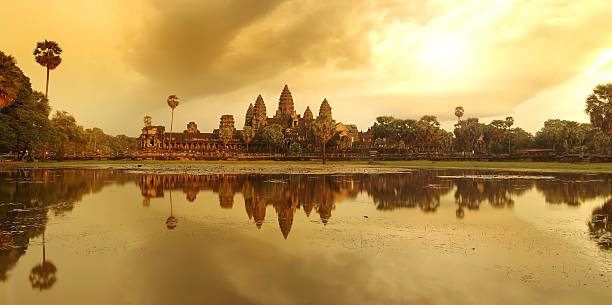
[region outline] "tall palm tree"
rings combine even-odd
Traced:
[[[49,97],[48,96],[49,74],[49,71],[57,68],[60,64],[62,60],[60,56],[62,50],[57,42],[44,40],[44,42],[38,42],[33,54],[37,63],[46,68],[46,83],[45,98]]]
[[[455,109],[455,116],[459,117],[458,118],[458,120],[459,122],[461,118],[464,114],[464,108],[461,106],[457,106]]]
[[[254,131],[252,127],[250,126],[245,126],[241,132],[242,136],[243,139],[246,144],[246,151],[248,155],[248,147],[249,143],[252,139],[254,136]]]
[[[175,95],[171,95],[167,98],[167,102],[168,106],[172,109],[171,124],[170,137],[170,141],[169,145],[171,149],[172,140],[173,124],[173,113],[175,109],[179,104],[179,98]]]
[[[505,118],[505,124],[507,129],[508,137],[508,152],[510,155],[511,151],[511,144],[510,140],[511,130],[511,126],[513,126],[514,122],[514,121],[513,117],[509,116]]]
[[[18,91],[21,89],[26,80],[21,70],[17,66],[13,56],[7,55],[0,51],[0,109],[4,107],[8,106],[14,102],[17,96]]]

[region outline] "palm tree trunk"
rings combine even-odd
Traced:
[[[173,116],[174,108],[172,108],[171,115],[171,128],[170,133],[169,148],[170,152],[172,149],[172,138],[173,134],[172,136],[173,130]]]
[[[326,164],[326,154],[325,149],[326,151],[326,144],[324,140],[323,143],[323,149],[322,164]]]
[[[43,247],[43,265],[46,259],[45,244],[45,231],[44,229],[42,235],[43,243],[42,241]]]
[[[172,193],[170,190],[169,194],[170,192],[170,208],[171,216],[173,216],[173,206],[172,197]]]
[[[48,96],[48,92],[49,78],[49,69],[47,66],[46,77],[46,85],[45,98],[49,97]]]

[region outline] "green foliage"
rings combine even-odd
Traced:
[[[535,141],[538,146],[545,148],[552,148],[553,150],[574,151],[582,151],[585,144],[594,142],[590,139],[595,133],[592,126],[593,125],[564,120],[552,119],[546,121],[543,128],[536,133]],[[585,148],[593,148],[588,146]]]
[[[312,131],[315,137],[317,137],[322,143],[326,143],[335,135],[336,131],[336,125],[335,121],[331,119],[328,115],[322,114],[315,119],[312,124]]]
[[[274,148],[276,152],[280,148],[284,141],[284,137],[283,130],[282,126],[278,124],[275,124],[264,127],[262,135],[264,142],[270,146]]]
[[[377,138],[374,142],[374,146],[378,148],[384,148],[386,144],[384,138]]]
[[[107,156],[125,152],[127,150],[136,148],[136,139],[121,135],[113,136],[105,134],[102,129],[93,127],[95,128],[84,130],[84,134],[81,136],[87,141],[84,147],[81,148],[83,153],[95,155],[103,155]]]
[[[598,85],[593,89],[593,93],[586,98],[586,107],[585,112],[589,115],[592,125],[600,129],[609,136],[612,137],[612,82],[604,85]]]
[[[612,140],[610,136],[609,136],[599,129],[597,129],[594,133],[592,137],[592,146],[593,146],[595,150],[600,151],[607,148],[611,148],[612,144]]]
[[[15,88],[7,89],[2,96],[9,98],[14,97],[13,103],[10,106],[0,109],[0,148],[0,152],[5,153],[11,151],[18,152],[20,159],[36,150],[40,151],[44,149],[45,144],[51,136],[51,129],[49,125],[48,117],[50,110],[48,102],[41,93],[32,91],[29,80],[26,76],[22,74],[17,66],[9,67],[13,71],[2,71],[2,77],[15,77],[18,79],[17,83],[20,87],[14,93]],[[0,80],[1,86],[10,86],[16,83],[11,82],[7,85],[5,81]],[[5,56],[0,53],[0,57]]]
[[[230,128],[226,127],[219,129],[219,137],[224,144],[226,144],[230,141],[233,136],[233,130]]]
[[[458,122],[455,126],[454,132],[455,138],[455,146],[458,151],[474,151],[476,143],[480,136],[484,134],[485,128],[485,124],[479,123],[478,118],[468,118],[467,120],[463,120]]]
[[[295,142],[294,142],[289,146],[289,150],[290,154],[294,155],[298,155],[302,153],[302,147],[299,143]]]
[[[67,152],[69,152],[75,155],[82,151],[87,142],[83,127],[77,124],[75,118],[65,111],[56,111],[51,120],[51,124],[54,130],[55,136],[52,142],[54,148],[58,159],[62,160]]]
[[[429,147],[436,147],[442,150],[447,150],[448,144],[452,145],[453,139],[452,135],[440,128],[440,124],[435,116],[425,115],[418,121],[410,119],[402,120],[387,116],[377,118],[377,122],[370,128],[373,133],[375,145],[378,147],[406,149],[417,149],[425,145]]]
[[[28,78],[23,73],[19,67],[17,66],[13,57],[9,55],[6,55],[0,50],[0,109],[10,105],[14,102],[17,97],[17,93],[25,86],[25,89],[31,91],[31,86]]]
[[[255,134],[253,128],[250,126],[245,126],[241,132],[242,137],[245,142],[248,143],[251,141]]]

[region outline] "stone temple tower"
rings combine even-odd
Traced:
[[[308,120],[312,120],[314,119],[313,114],[309,106],[308,105],[304,113],[303,118]]]
[[[245,116],[245,121],[244,126],[252,126],[252,124],[254,113],[254,108],[252,103],[250,103]]]
[[[292,96],[290,91],[287,85],[285,85],[280,95],[279,100],[278,108],[274,117],[275,120],[282,126],[286,128],[289,127],[295,127],[298,121],[298,117],[294,109],[294,104]]]
[[[328,102],[327,99],[324,99],[320,106],[319,115],[320,116],[323,114],[325,114],[331,118],[332,118],[332,112],[331,107]]]
[[[252,122],[251,126],[256,129],[258,129],[262,128],[266,126],[267,120],[266,108],[265,103],[261,95],[258,95],[257,99],[256,100],[253,113]]]

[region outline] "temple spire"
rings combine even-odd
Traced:
[[[332,111],[331,107],[328,102],[326,98],[325,98],[321,104],[319,112],[319,116],[323,115],[321,114],[325,114],[328,115],[331,119],[332,115]]]
[[[254,114],[254,108],[252,103],[250,103],[247,110],[245,117],[245,121],[244,126],[252,126],[252,122]]]
[[[276,113],[276,117],[287,116],[293,116],[295,115],[294,104],[293,100],[292,95],[287,85],[285,85],[283,89],[279,98],[279,100],[278,109]]]
[[[310,120],[314,119],[313,114],[309,106],[308,105],[305,111],[303,116],[304,118],[305,119],[310,119]]]
[[[255,128],[261,128],[266,125],[267,117],[265,103],[260,93],[257,98],[255,103],[252,122],[252,126]]]

